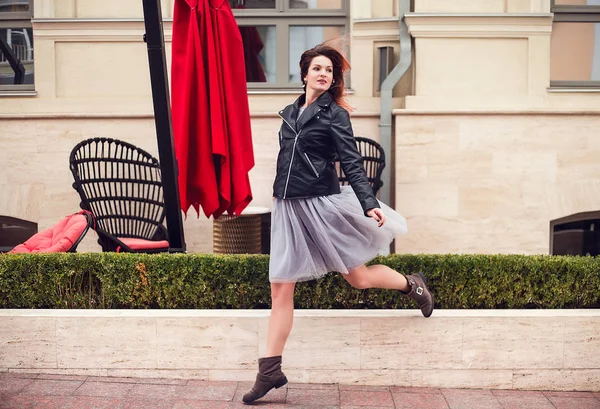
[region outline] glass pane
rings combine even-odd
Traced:
[[[290,9],[341,9],[342,5],[342,0],[290,0]]]
[[[0,12],[29,12],[29,0],[0,0]]]
[[[600,23],[576,22],[558,22],[553,24],[553,28],[551,40],[551,80],[556,81],[587,81],[591,80],[596,81],[600,81]]]
[[[290,68],[289,77],[289,82],[299,83],[301,82],[299,66],[299,61],[302,54],[306,50],[326,41],[331,41],[327,44],[340,49],[339,44],[335,44],[337,39],[340,44],[345,33],[345,26],[290,26],[289,35],[289,43],[290,57],[289,64]]]
[[[555,5],[576,6],[600,6],[600,0],[555,0],[554,3]]]
[[[276,9],[276,0],[229,0],[229,4],[232,9]]]
[[[246,82],[276,82],[276,26],[239,26],[244,48],[244,52],[246,73]]]
[[[33,37],[31,28],[12,28],[10,29],[0,29],[0,84],[4,85],[9,84],[33,84],[33,60],[34,56],[33,49]]]

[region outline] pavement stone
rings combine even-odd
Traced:
[[[0,409],[248,409],[254,407],[261,409],[600,409],[600,392],[578,391],[567,392],[475,389],[451,389],[323,384],[303,384],[291,383],[279,389],[273,390],[251,407],[242,403],[242,397],[252,386],[252,382],[219,382],[179,379],[159,379],[12,373],[0,372]]]

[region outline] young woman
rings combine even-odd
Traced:
[[[375,257],[379,251],[389,245],[396,235],[406,233],[406,221],[402,216],[376,199],[368,182],[360,154],[357,150],[346,104],[343,98],[344,86],[343,73],[350,68],[347,60],[335,49],[324,44],[303,52],[300,62],[300,69],[305,91],[296,101],[279,112],[283,120],[279,135],[280,151],[277,160],[277,172],[274,184],[274,200],[272,213],[271,253],[269,271],[271,285],[272,307],[268,330],[266,355],[259,360],[259,369],[255,384],[249,392],[243,396],[243,402],[250,403],[260,398],[273,388],[279,388],[288,382],[281,369],[282,353],[292,326],[294,305],[293,298],[295,282],[319,278],[331,271],[338,271],[354,287],[362,289],[371,288],[397,289],[415,301],[426,318],[433,312],[433,299],[421,274],[405,276],[384,265],[365,266],[366,262]],[[341,187],[332,161],[337,154],[351,186]]]

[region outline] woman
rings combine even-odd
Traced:
[[[356,147],[346,103],[343,98],[344,86],[343,73],[350,68],[347,60],[336,50],[328,46],[321,45],[302,53],[300,67],[305,93],[279,113],[283,120],[279,135],[280,150],[277,161],[277,172],[274,184],[274,203],[272,211],[271,253],[269,271],[271,285],[272,307],[268,330],[266,356],[259,360],[259,371],[253,388],[243,396],[243,401],[249,403],[261,398],[270,390],[285,385],[287,380],[281,369],[281,355],[292,326],[293,314],[293,298],[295,283],[320,277],[331,271],[338,271],[354,287],[362,289],[371,288],[398,289],[416,301],[425,317],[429,317],[433,310],[433,300],[421,274],[405,276],[384,265],[365,266],[366,262],[375,257],[379,251],[389,245],[395,236],[407,232],[405,219],[389,207],[377,201],[368,182],[360,154]],[[337,154],[341,164],[351,186],[341,187],[332,161]]]

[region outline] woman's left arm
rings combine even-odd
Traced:
[[[363,164],[363,159],[357,148],[348,112],[341,108],[332,118],[331,123],[332,139],[338,154],[342,168],[348,180],[360,202],[366,216],[375,218],[369,210],[379,208],[379,204],[368,181],[366,173]]]

